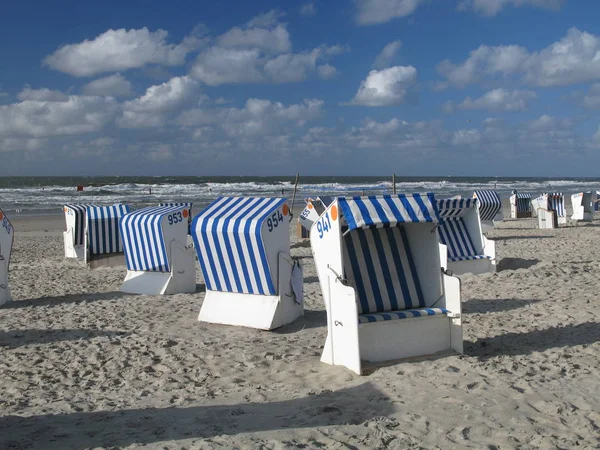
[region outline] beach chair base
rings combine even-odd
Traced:
[[[279,253],[279,295],[271,296],[207,290],[198,319],[199,321],[227,325],[243,326],[265,330],[271,330],[290,323],[303,315],[303,298],[297,298],[293,291],[291,283],[294,262],[291,256]]]
[[[496,261],[488,258],[482,258],[482,259],[455,261],[448,261],[448,269],[455,275],[461,275],[469,273],[476,275],[486,273],[496,273]]]
[[[12,300],[8,284],[8,269],[6,266],[6,261],[4,257],[0,256],[0,305],[10,302]]]
[[[574,221],[592,221],[593,219],[593,213],[591,212],[584,212],[584,209],[585,208],[581,207],[576,210],[574,208],[574,212],[571,218]]]
[[[63,232],[64,242],[65,258],[70,258],[83,260],[85,253],[85,245],[73,245],[73,237],[72,232]]]
[[[336,278],[328,277],[329,290],[334,301],[327,305],[328,317],[328,333],[321,359],[326,364],[344,366],[358,375],[362,375],[362,362],[382,362],[418,356],[427,356],[451,350],[463,354],[463,344],[460,297],[460,279],[443,274],[445,297],[439,306],[459,312],[447,315],[437,315],[359,324],[356,302],[356,294],[354,288],[341,284]]]
[[[121,266],[125,265],[125,259],[123,253],[117,253],[119,254],[96,255],[86,258],[85,261],[89,268],[94,269],[101,267],[112,267]]]

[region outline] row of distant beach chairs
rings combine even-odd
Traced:
[[[311,220],[309,237],[327,312],[328,334],[321,360],[330,364],[345,366],[360,375],[363,361],[377,362],[452,350],[462,353],[462,334],[460,284],[456,274],[495,271],[495,243],[483,235],[482,224],[493,227],[493,221],[501,218],[501,198],[493,191],[477,191],[473,198],[436,199],[433,194],[326,198],[308,202],[298,221],[304,224]],[[66,256],[84,259],[91,267],[125,262],[128,270],[121,291],[142,294],[192,293],[196,291],[196,254],[206,285],[206,294],[198,319],[202,321],[270,330],[292,322],[303,314],[303,272],[299,260],[290,256],[289,227],[290,212],[285,198],[224,197],[216,200],[191,220],[191,204],[165,204],[133,211],[127,206],[64,205],[67,228],[64,234]],[[4,233],[0,233],[0,254],[10,255],[13,233],[9,221],[0,213]],[[0,257],[6,263],[0,283],[6,294],[0,304],[10,298],[7,278],[9,261]]]

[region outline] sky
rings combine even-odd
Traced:
[[[2,4],[0,29],[0,175],[286,175],[298,172],[304,175],[491,176],[600,176],[600,0],[330,0],[298,1],[238,0],[202,1],[106,0],[99,2],[24,0]]]

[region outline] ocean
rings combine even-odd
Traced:
[[[0,177],[0,206],[6,213],[29,214],[62,214],[62,205],[70,203],[108,205],[116,203],[125,203],[137,208],[162,202],[193,202],[195,211],[220,196],[278,196],[285,195],[291,202],[294,185],[294,176],[284,177],[222,177]],[[456,195],[471,196],[475,189],[496,189],[503,198],[508,197],[513,189],[537,195],[542,192],[562,192],[569,195],[573,193],[600,190],[600,178],[495,178],[473,177],[396,177],[397,193],[433,192],[440,197]],[[335,195],[342,196],[383,194],[392,192],[392,177],[320,177],[300,176],[296,204],[303,204],[304,198],[320,195]],[[83,192],[76,191],[78,185],[84,186]]]

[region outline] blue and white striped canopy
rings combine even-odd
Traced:
[[[120,225],[123,244],[127,268],[131,271],[145,271],[170,272],[169,260],[162,227],[162,220],[164,216],[182,211],[183,206],[162,206],[158,207],[149,207],[137,210],[126,215],[121,220]]]
[[[398,195],[389,195],[345,198],[339,196],[338,203],[340,209],[348,224],[349,230],[361,228],[381,228],[394,226],[399,223],[416,222],[439,222],[436,200],[433,193],[428,194]]]
[[[119,222],[122,217],[129,212],[130,208],[126,205],[101,206],[89,205],[86,208],[88,228],[87,233],[88,233],[90,254],[93,255],[117,253],[122,253],[123,249],[119,227]]]
[[[483,221],[488,221],[493,219],[500,211],[502,207],[501,200],[497,192],[492,190],[476,190],[474,193],[474,197],[478,198],[479,204],[479,209],[480,219]]]
[[[287,200],[283,198],[237,197],[221,197],[209,205],[194,218],[192,225],[192,235],[207,289],[228,292],[268,295],[276,295],[277,291],[272,278],[262,234],[262,226]],[[287,217],[284,222],[274,226],[285,226],[287,231],[288,223]]]
[[[557,217],[565,217],[565,211],[564,198],[563,193],[558,193],[544,193],[541,195],[546,195],[548,200],[548,209],[556,212]]]
[[[442,199],[437,201],[438,210],[440,219],[444,219],[452,217],[459,217],[463,215],[465,211],[476,206],[477,199],[473,198],[458,198],[456,199]]]
[[[532,197],[533,196],[529,193],[516,193],[515,195],[517,199],[531,199]]]

